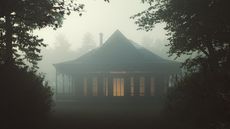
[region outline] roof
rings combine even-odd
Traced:
[[[164,69],[163,71],[168,69],[176,69],[178,70],[179,63],[177,62],[164,59],[148,50],[134,42],[128,39],[118,30],[117,29],[103,45],[98,48],[94,49],[78,58],[74,60],[60,63],[54,65],[58,71],[67,72],[77,72],[82,71],[82,72],[86,71],[90,72],[91,71],[122,71],[156,71],[160,69]]]

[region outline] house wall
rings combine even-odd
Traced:
[[[100,72],[102,73],[88,73],[69,75],[71,74],[57,74],[56,87],[56,95],[59,96],[76,96],[80,97],[95,96],[103,96],[107,97],[111,96],[115,97],[126,96],[161,96],[165,94],[166,93],[169,82],[169,75],[164,74],[144,73],[132,72],[134,73],[118,72],[110,72],[104,73]]]

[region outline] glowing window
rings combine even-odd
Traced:
[[[104,96],[109,96],[108,92],[109,94],[108,83],[108,78],[104,78],[104,83],[103,81],[104,85],[104,89],[103,87],[104,91]]]
[[[144,77],[140,77],[140,96],[144,96],[145,88],[145,78]]]
[[[154,96],[155,88],[155,81],[153,77],[151,77],[150,82],[150,95],[153,96]]]
[[[98,96],[98,81],[96,77],[93,78],[93,83],[92,88],[93,96]]]
[[[132,76],[130,79],[130,96],[134,96],[134,78]]]
[[[114,78],[113,81],[113,96],[124,96],[124,79],[122,78]]]
[[[87,78],[84,78],[83,83],[83,95],[86,96],[87,96]]]

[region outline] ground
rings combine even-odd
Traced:
[[[70,100],[58,100],[50,117],[48,123],[44,126],[48,129],[120,129],[149,129],[158,128],[162,124],[160,119],[160,115],[162,110],[162,105],[157,102],[151,102],[151,100],[147,102],[136,102],[134,101],[130,102],[110,101],[106,101],[101,102],[97,101],[90,101],[84,102],[86,101]]]

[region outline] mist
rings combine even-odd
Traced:
[[[0,112],[1,118],[0,129],[7,129],[188,129],[226,129],[230,127],[229,120],[230,90],[229,86],[230,80],[230,39],[229,0],[207,0],[197,1],[185,0],[181,1],[167,0],[39,0],[1,0],[0,5],[0,85],[1,105]]]
[[[54,93],[55,104],[54,109],[55,112],[48,124],[52,126],[49,128],[72,128],[76,127],[83,128],[92,128],[93,126],[97,127],[114,129],[117,128],[133,128],[156,127],[160,126],[162,124],[160,120],[160,113],[163,108],[163,101],[161,95],[160,95],[163,89],[159,89],[159,95],[155,96],[154,90],[155,81],[155,77],[147,78],[146,83],[151,83],[152,88],[147,97],[139,98],[143,95],[139,93],[136,82],[138,78],[134,78],[130,75],[130,80],[125,80],[122,78],[114,78],[113,83],[108,77],[103,77],[103,87],[105,87],[104,92],[99,88],[101,84],[100,75],[96,78],[92,76],[92,83],[90,76],[80,77],[79,80],[83,80],[83,82],[79,81],[80,85],[84,85],[83,88],[78,88],[76,80],[74,76],[71,76],[77,73],[65,74],[59,71],[56,65],[66,62],[67,63],[76,60],[82,56],[93,51],[97,54],[97,49],[101,49],[106,46],[108,39],[114,36],[115,31],[119,30],[117,38],[121,38],[125,44],[129,40],[138,45],[138,49],[142,50],[142,48],[147,49],[142,52],[147,53],[152,52],[163,59],[168,60],[173,60],[173,57],[168,57],[168,49],[165,45],[169,43],[165,35],[164,24],[159,24],[150,32],[139,30],[133,19],[130,19],[131,16],[147,8],[148,4],[143,4],[138,0],[128,0],[124,1],[120,0],[115,0],[108,3],[101,1],[92,1],[94,0],[85,2],[86,6],[85,11],[80,18],[76,13],[66,17],[64,21],[63,27],[55,31],[49,28],[43,29],[36,32],[40,37],[44,38],[45,43],[49,45],[42,49],[43,60],[39,62],[39,72],[43,73],[48,81]],[[121,48],[112,47],[108,51],[116,50],[113,55],[119,54],[116,58],[123,57],[120,54],[128,55],[137,60],[131,49],[123,50],[122,45]],[[90,88],[93,83],[98,83],[98,92]],[[129,86],[126,83],[134,84],[131,91],[122,88]],[[109,72],[123,76],[123,71],[116,71],[112,70]],[[104,53],[103,55],[93,58],[100,58],[111,54],[108,53]],[[100,34],[103,34],[102,43],[102,47],[100,44]],[[146,125],[138,124],[137,122],[138,121]],[[116,93],[113,86],[117,87]],[[88,66],[91,69],[96,66]],[[117,64],[123,62],[118,60]],[[143,81],[146,79],[139,77]],[[79,99],[78,95],[83,96]],[[128,53],[132,52],[133,56]],[[126,40],[121,36],[125,36]],[[104,52],[108,50],[100,50]],[[112,61],[104,61],[108,63]],[[163,82],[159,80],[159,84]],[[130,81],[135,80],[135,83]],[[110,89],[113,88],[113,93]],[[75,71],[73,68],[71,71]]]
[[[41,54],[43,56],[42,60],[38,63],[39,68],[39,72],[43,73],[45,76],[50,85],[53,87],[55,86],[55,75],[56,77],[55,69],[53,65],[54,64],[67,61],[74,60],[95,48],[99,47],[99,33],[95,38],[90,32],[86,32],[83,36],[83,37],[80,38],[81,40],[80,44],[78,48],[73,48],[72,46],[66,37],[62,34],[57,35],[55,38],[54,43],[55,41],[55,46],[51,47],[48,44],[48,47],[42,49]],[[169,57],[168,51],[170,49],[164,45],[168,44],[168,40],[166,39],[155,39],[151,37],[147,36],[145,36],[141,38],[141,42],[138,42],[138,44],[165,59],[173,60],[175,58],[173,57]],[[108,39],[104,39],[104,41],[106,40]]]

